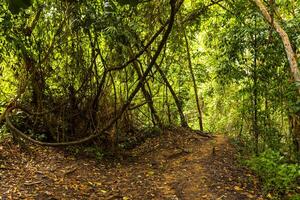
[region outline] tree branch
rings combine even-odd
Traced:
[[[167,41],[170,34],[171,33],[177,11],[179,10],[179,7],[176,8],[176,0],[170,0],[171,10],[170,19],[168,20],[169,22],[167,29],[160,43],[159,44],[157,49],[142,77],[140,79],[138,84],[134,90],[128,98],[127,102],[123,105],[119,112],[114,119],[112,119],[108,125],[101,130],[100,131],[96,131],[96,133],[84,138],[80,140],[68,142],[56,143],[51,143],[38,141],[31,138],[15,127],[11,122],[9,116],[12,112],[12,111],[18,107],[14,106],[8,109],[5,116],[7,125],[13,133],[13,134],[17,134],[17,136],[19,136],[24,139],[30,141],[35,144],[47,146],[64,146],[80,144],[91,140],[92,139],[97,137],[102,133],[109,130],[113,125],[123,114],[129,106],[136,95],[146,80],[158,57],[159,57],[160,53]],[[182,2],[181,0],[179,6],[180,6]]]

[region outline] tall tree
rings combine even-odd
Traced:
[[[257,6],[267,22],[271,25],[280,36],[284,46],[289,63],[291,74],[297,88],[298,98],[300,95],[300,74],[298,66],[297,55],[294,49],[287,33],[286,32],[279,23],[270,13],[264,3],[260,0],[252,0],[256,5]],[[300,151],[300,118],[299,114],[295,113],[293,117],[293,133],[295,138],[296,146],[297,150]]]
[[[185,29],[183,29],[183,31],[185,43],[187,55],[188,65],[189,71],[192,79],[194,92],[195,96],[195,100],[198,113],[199,127],[202,132],[203,130],[203,120],[201,106],[199,100],[197,85],[193,68],[192,63],[192,61],[190,53],[190,48],[188,40]]]

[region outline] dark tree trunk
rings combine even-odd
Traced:
[[[141,90],[145,99],[146,100],[151,112],[152,117],[154,118],[153,123],[154,125],[158,124],[159,127],[162,128],[162,124],[160,119],[158,115],[157,116],[156,108],[155,110],[154,105],[152,97],[150,93],[151,92],[148,92],[144,83],[144,85],[141,86]],[[135,60],[133,63],[133,66],[137,74],[139,79],[143,78],[142,77],[142,73],[140,68],[137,62]],[[131,55],[133,55],[132,49],[130,50]]]
[[[192,64],[191,58],[189,45],[187,36],[186,35],[185,30],[183,30],[185,40],[187,55],[188,62],[188,66],[192,80],[193,84],[193,87],[195,95],[196,104],[198,113],[199,125],[200,130],[203,131],[203,121],[202,112],[199,100],[198,94],[196,81],[193,69]]]

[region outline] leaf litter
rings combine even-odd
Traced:
[[[196,200],[201,199],[205,200],[226,199],[231,200],[254,199],[263,199],[258,183],[258,179],[247,169],[240,166],[235,159],[236,151],[225,136],[219,135],[212,139],[202,137],[193,132],[180,128],[170,131],[166,131],[159,137],[147,139],[143,144],[131,150],[119,152],[114,158],[98,160],[89,157],[79,156],[68,153],[62,149],[29,145],[25,150],[8,139],[0,143],[0,194],[2,199],[117,199],[123,200],[138,199],[163,199]]]

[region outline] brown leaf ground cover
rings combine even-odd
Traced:
[[[62,149],[29,145],[25,150],[14,144],[8,139],[0,143],[0,192],[2,199],[102,199],[106,200],[113,199],[139,199],[200,200],[216,200],[226,199],[231,200],[254,199],[262,199],[257,178],[249,171],[238,164],[235,158],[236,152],[226,137],[219,135],[212,139],[205,138],[183,129],[179,129],[172,131],[167,131],[159,137],[149,139],[144,143],[133,150],[121,152],[116,158],[97,160],[86,157],[71,154]]]

